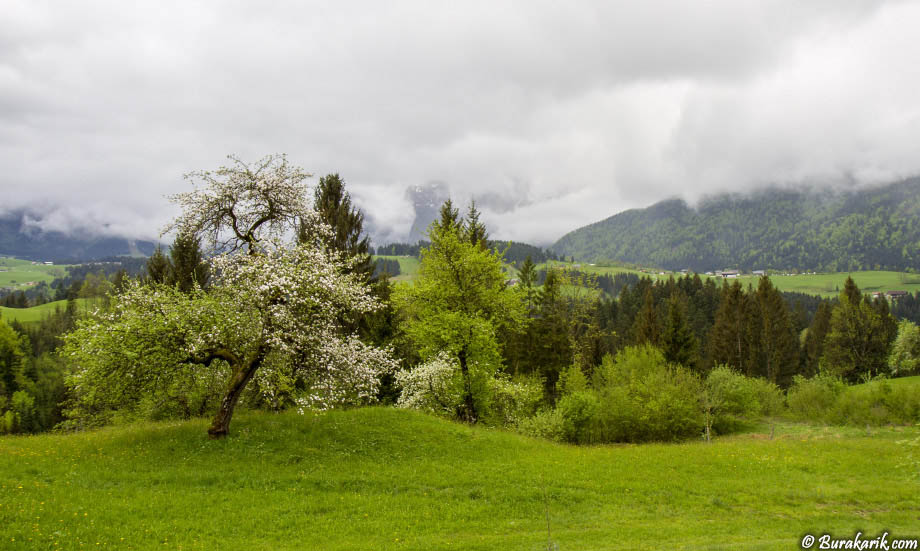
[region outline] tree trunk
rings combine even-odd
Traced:
[[[214,418],[211,426],[208,430],[209,439],[218,439],[226,437],[229,431],[229,425],[236,405],[244,389],[263,361],[265,353],[261,348],[256,358],[247,365],[234,369],[226,393]]]
[[[466,349],[462,348],[458,354],[458,358],[464,383],[463,402],[462,408],[460,414],[461,419],[466,422],[473,424],[477,419],[474,401],[472,391],[472,383],[468,365]]]

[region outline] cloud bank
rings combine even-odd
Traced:
[[[109,224],[105,231],[139,237],[154,235],[175,212],[164,196],[187,188],[182,173],[218,167],[229,152],[250,160],[278,151],[317,175],[338,171],[373,224],[377,244],[406,235],[414,217],[404,189],[436,180],[446,182],[459,202],[477,196],[493,236],[546,244],[572,229],[623,210],[677,195],[692,201],[711,192],[748,190],[774,184],[872,184],[920,173],[920,121],[919,4],[903,2],[851,1],[586,2],[570,5],[548,2],[409,2],[265,3],[245,2],[58,3],[25,1],[6,3],[0,27],[0,209],[40,204],[56,226]]]

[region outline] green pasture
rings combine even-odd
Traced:
[[[398,260],[401,274],[391,279],[394,281],[410,281],[414,280],[418,272],[420,264],[417,258],[409,256],[387,255],[376,255],[372,257],[375,259],[379,258],[383,259]]]
[[[8,322],[16,320],[22,323],[38,322],[47,317],[57,309],[65,310],[67,301],[65,300],[60,300],[29,308],[10,308],[0,306],[0,316],[4,320]],[[76,299],[79,308],[85,308],[92,307],[95,299]]]
[[[0,438],[0,549],[76,549],[419,550],[796,549],[804,533],[872,537],[886,530],[892,537],[917,536],[920,523],[917,495],[918,430],[907,426],[863,430],[766,421],[753,432],[706,442],[582,447],[556,444],[501,431],[453,423],[414,412],[383,407],[305,415],[256,413],[238,414],[225,441],[206,439],[207,420],[132,425],[75,434]]]
[[[867,293],[901,290],[912,293],[920,291],[920,274],[890,271],[860,271],[858,272],[823,273],[793,275],[769,274],[771,280],[776,287],[783,291],[797,292],[828,297],[837,296],[847,277],[852,277],[862,292]],[[613,275],[619,273],[634,273],[640,277],[649,277],[654,280],[681,277],[679,272],[649,269],[642,271],[629,267],[597,265],[552,261],[538,266],[538,269],[554,266],[574,268],[587,273]],[[756,287],[760,276],[742,275],[736,279],[745,287],[749,285]],[[701,275],[704,279],[711,277],[719,283],[723,281],[721,277]]]
[[[66,273],[64,265],[56,265],[34,264],[30,261],[0,256],[0,287],[10,287],[17,290],[24,290],[41,282],[51,283],[55,278],[64,277]]]

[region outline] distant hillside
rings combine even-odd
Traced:
[[[41,219],[41,213],[18,210],[0,214],[0,255],[39,261],[53,261],[57,263],[77,263],[107,257],[141,255],[149,256],[154,251],[154,242],[136,240],[120,237],[91,235],[87,233],[66,234],[61,232],[42,232],[23,223],[26,217],[32,220]]]
[[[770,190],[747,195],[727,194],[709,198],[694,209],[681,200],[666,200],[645,209],[629,210],[564,235],[552,248],[556,253],[585,261],[612,260],[676,269],[687,268],[698,271],[727,268],[754,269],[789,269],[835,271],[880,269],[903,270],[920,268],[920,177],[894,184],[848,192]]]

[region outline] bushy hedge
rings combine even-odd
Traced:
[[[668,364],[659,350],[652,347],[629,347],[620,352],[615,358],[607,356],[595,370],[589,385],[577,368],[572,368],[562,376],[560,383],[563,394],[554,409],[543,411],[533,418],[519,424],[519,429],[524,433],[577,443],[594,443],[660,441],[676,440],[699,435],[703,426],[703,416],[699,404],[701,381],[696,375],[682,367]]]
[[[747,377],[726,366],[718,366],[710,372],[705,381],[702,402],[704,411],[709,418],[712,430],[721,435],[741,430],[753,420],[763,416],[776,414],[782,411],[784,398],[781,390],[775,385],[764,379]]]
[[[889,424],[912,424],[920,421],[920,394],[914,386],[892,384],[889,379],[880,379],[863,384],[849,387],[839,380],[827,375],[820,375],[810,379],[796,377],[792,386],[787,393],[787,401],[790,415],[799,420],[824,422],[829,424],[862,426],[867,425],[877,426]]]

